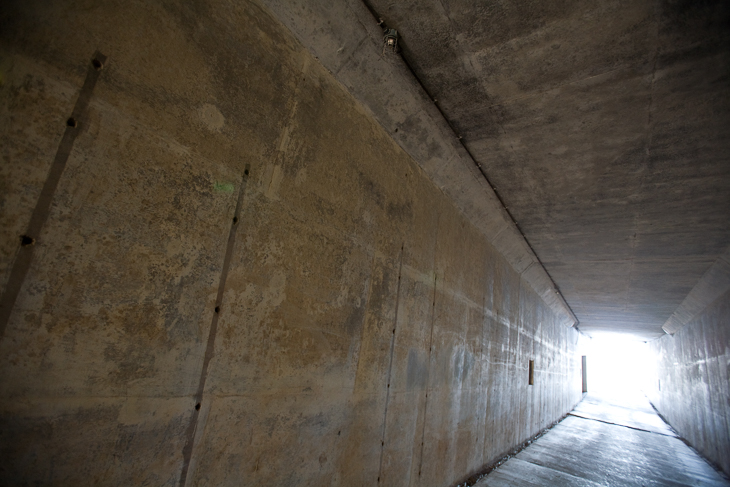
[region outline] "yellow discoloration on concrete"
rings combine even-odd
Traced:
[[[46,119],[64,120],[80,85],[77,69],[88,61],[90,44],[104,46],[109,57],[92,100],[90,127],[78,136],[24,286],[0,348],[3,442],[14,445],[1,458],[0,483],[171,485],[178,483],[214,308],[220,304],[217,329],[194,439],[187,485],[375,485],[379,474],[388,485],[446,485],[493,459],[568,410],[579,395],[570,331],[558,320],[456,207],[284,27],[254,2],[209,5],[184,3],[97,6],[95,13],[27,1],[19,13],[18,26],[34,26],[33,35],[12,40],[15,66],[2,90],[14,116],[42,115],[23,128],[16,127],[3,149],[21,183],[7,185],[13,232],[27,221],[62,131]],[[240,182],[246,167],[250,173],[238,220],[222,302],[215,302]],[[52,45],[61,30],[85,40],[77,43],[61,40],[62,57],[27,47]],[[527,391],[524,364],[535,356],[537,387]],[[18,243],[12,237],[2,246],[7,267]],[[157,24],[153,47],[136,38]],[[64,11],[63,21],[46,12]]]

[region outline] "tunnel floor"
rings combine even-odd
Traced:
[[[694,451],[686,445],[656,413],[643,395],[636,393],[617,399],[591,393],[561,422],[532,444],[475,484],[479,487],[528,486],[674,486],[730,486],[729,482]]]

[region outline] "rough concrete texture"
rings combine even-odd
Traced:
[[[475,0],[365,0],[388,27],[398,29],[403,56],[426,91],[418,115],[404,108],[403,82],[364,54],[368,36],[337,31],[356,6],[333,9],[298,8],[309,1],[266,0],[272,4],[292,5],[291,23],[310,25],[312,17],[328,19],[302,32],[335,75],[372,110],[383,124],[409,152],[438,153],[444,147],[423,135],[436,132],[429,117],[437,105],[461,141],[481,166],[577,317],[582,331],[627,331],[649,339],[663,335],[662,326],[730,242],[730,136],[730,3],[722,0],[695,1],[537,0],[506,0],[492,3]],[[455,184],[472,202],[481,201],[464,178]],[[372,79],[381,76],[399,86],[384,94]],[[456,180],[463,171],[453,162],[444,178]],[[326,44],[342,48],[326,57]]]
[[[657,358],[656,378],[647,392],[650,399],[657,409],[679,434],[683,437],[702,454],[721,468],[725,473],[730,474],[730,356],[730,290],[717,299],[685,326],[674,334],[649,342],[650,347]]]
[[[688,295],[663,326],[663,328],[667,333],[674,334],[723,294],[730,290],[730,247],[707,271]]]
[[[0,485],[180,485],[267,485],[378,485],[448,485],[468,475],[567,413],[580,398],[580,367],[574,353],[578,335],[534,290],[420,168],[268,11],[254,2],[108,2],[102,5],[26,1],[3,5],[0,23],[2,94],[2,290],[21,254],[20,243],[65,133],[78,130],[44,224],[32,247],[34,253],[0,342]],[[108,57],[76,128],[67,127],[96,49]],[[535,360],[535,386],[527,386],[529,360]]]
[[[348,0],[340,2],[321,2],[317,0],[262,0],[299,40],[368,111],[404,150],[411,155],[432,181],[444,191],[521,276],[549,305],[566,326],[574,326],[577,320],[506,209],[485,177],[483,172],[461,143],[458,136],[398,54],[383,50],[383,30],[363,0]],[[415,13],[421,6],[411,6]]]

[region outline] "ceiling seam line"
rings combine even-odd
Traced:
[[[435,107],[462,147],[482,175],[485,181],[492,190],[503,210],[507,215],[527,246],[532,255],[541,266],[551,283],[553,288],[558,295],[570,314],[574,321],[573,327],[577,328],[580,322],[552,277],[545,267],[512,214],[502,198],[483,170],[481,163],[477,162],[473,155],[455,129],[438,104],[434,103]],[[403,55],[399,53],[402,61],[417,83],[426,95],[429,100],[434,101],[434,98],[417,75],[411,65]],[[368,0],[361,0],[366,8],[381,27],[385,27],[385,22],[378,14]]]

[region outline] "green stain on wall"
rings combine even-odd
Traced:
[[[235,188],[233,184],[232,183],[224,182],[215,182],[214,185],[214,190],[217,192],[231,193],[233,192]]]

